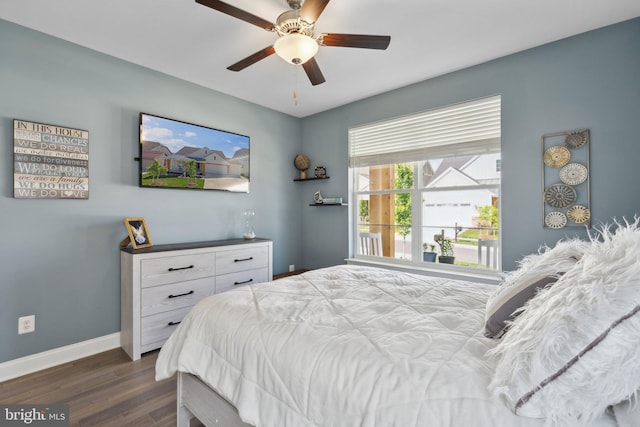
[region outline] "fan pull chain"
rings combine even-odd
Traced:
[[[298,106],[299,102],[298,95],[297,97],[298,77],[298,66],[295,66],[294,69],[294,86],[293,97],[295,106]]]

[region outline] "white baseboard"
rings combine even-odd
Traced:
[[[0,382],[1,382],[38,371],[93,355],[116,348],[120,347],[120,332],[69,345],[50,350],[1,363],[0,364]]]

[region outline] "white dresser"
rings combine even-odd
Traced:
[[[161,347],[192,306],[204,297],[240,286],[264,282],[272,280],[272,241],[258,238],[251,240],[237,239],[231,240],[161,245],[135,250],[128,248],[121,249],[121,347],[134,360],[140,359],[140,354]]]

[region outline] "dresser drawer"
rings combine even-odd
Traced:
[[[202,279],[199,279],[183,282],[157,286],[144,288],[141,293],[141,316],[147,316],[184,307],[192,306],[200,300],[210,295],[215,293],[215,278],[210,277]]]
[[[216,293],[220,293],[235,288],[242,286],[265,282],[269,280],[268,267],[238,272],[217,276],[216,281]]]
[[[141,345],[143,346],[160,341],[164,341],[168,338],[192,307],[190,306],[182,308],[144,317],[141,320]]]
[[[142,353],[160,348],[189,311],[196,303],[214,293],[232,289],[239,286],[272,280],[272,241],[258,238],[252,240],[236,239],[163,245],[156,245],[140,250],[121,248],[121,311],[121,329],[120,334],[121,346],[133,361],[140,359]]]
[[[216,258],[216,275],[225,274],[242,271],[265,267],[267,267],[269,262],[269,249],[266,247],[257,247],[253,248],[247,248],[232,250],[219,251]]]
[[[204,253],[202,254],[197,254],[174,256],[147,259],[141,260],[141,288],[190,280],[207,277],[215,275],[216,261],[215,253]]]

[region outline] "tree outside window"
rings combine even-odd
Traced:
[[[406,237],[411,233],[412,219],[412,206],[411,193],[397,193],[395,199],[395,215],[396,231],[403,239],[403,253],[404,253],[406,242]],[[414,175],[412,166],[408,166],[403,164],[399,164],[396,166],[395,189],[412,189],[414,185]]]

